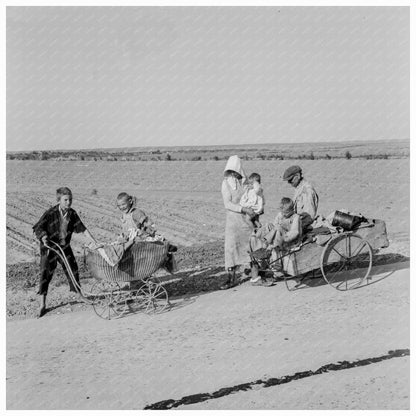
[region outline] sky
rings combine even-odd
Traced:
[[[409,7],[53,7],[9,7],[6,12],[6,151],[159,146],[202,145],[410,139]]]

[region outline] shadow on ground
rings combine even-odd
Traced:
[[[410,259],[409,257],[394,253],[390,253],[388,254],[380,254],[374,256],[371,270],[368,278],[363,280],[361,284],[352,288],[359,289],[379,282],[391,276],[396,271],[410,268]],[[320,270],[315,270],[311,272],[285,281],[289,291],[298,290],[316,287],[328,284],[322,276]],[[340,281],[335,281],[333,285],[335,288]],[[352,270],[351,272],[351,280],[354,276]]]
[[[211,266],[179,272],[171,276],[164,276],[159,279],[164,285],[170,296],[177,296],[194,293],[214,291],[219,289],[226,279],[227,275],[223,267]]]
[[[158,278],[167,290],[171,304],[162,313],[184,307],[196,301],[199,296],[214,291],[219,290],[221,285],[226,281],[227,275],[224,266],[201,264],[196,268],[183,269],[173,275],[164,274]],[[36,316],[39,308],[38,300],[35,294],[37,281],[33,277],[35,269],[28,264],[9,269],[7,275],[7,296],[11,304],[7,317],[17,319]],[[364,281],[358,288],[376,283],[389,277],[397,270],[409,268],[410,258],[396,253],[374,255],[373,264],[369,279]],[[89,309],[90,305],[78,299],[72,299],[66,291],[66,277],[57,277],[53,282],[53,288],[48,306],[48,313],[63,313]],[[284,281],[289,290],[297,290],[317,287],[328,284],[319,273],[311,274]],[[94,280],[85,269],[82,279],[82,287],[86,293]],[[246,276],[241,282],[248,280]],[[283,285],[283,280],[277,283]]]

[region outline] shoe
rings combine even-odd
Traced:
[[[43,317],[46,313],[47,312],[47,308],[45,307],[43,307],[39,310],[38,317],[39,318]]]
[[[273,274],[273,279],[277,281],[280,280],[285,280],[285,276],[286,277],[284,273],[280,271],[274,271]]]
[[[219,288],[222,290],[224,290],[237,286],[238,284],[235,274],[235,270],[230,270],[229,272],[228,270],[227,281]]]
[[[235,279],[231,279],[231,281],[225,283],[220,289],[224,290],[225,289],[229,289],[237,286],[241,283]]]
[[[262,279],[261,278],[257,281],[252,283],[252,286],[260,286],[269,287],[273,285],[273,282],[268,280]]]
[[[261,276],[254,276],[256,277],[252,277],[250,280],[251,283],[255,283],[259,281],[260,279],[261,281]]]
[[[239,275],[236,280],[237,280],[237,285],[239,285],[246,282],[250,280],[250,275],[245,275],[247,274],[243,273]]]
[[[221,287],[220,285],[220,290],[226,290],[232,287],[231,283],[229,282],[225,282]]]
[[[251,283],[252,286],[265,286],[263,280],[260,278],[258,281],[254,282]]]
[[[220,287],[220,290],[226,290],[230,288],[231,286],[231,281],[232,283],[231,276],[232,275],[228,274],[227,279]]]

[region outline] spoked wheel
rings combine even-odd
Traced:
[[[125,294],[122,292],[118,283],[102,280],[97,282],[92,286],[91,291],[94,295],[93,306],[95,313],[101,318],[110,320],[110,319],[122,316],[127,311]]]
[[[148,281],[142,288],[138,290],[138,294],[136,296],[136,302],[140,305],[140,309],[144,312],[148,314],[152,314],[161,313],[169,304],[168,298],[168,294],[165,288],[159,283]]]
[[[368,278],[372,265],[372,249],[369,243],[358,235],[352,234],[342,234],[337,237],[329,241],[324,250],[321,257],[321,269],[323,276],[327,283],[334,287],[335,289],[344,291],[356,288],[360,286],[364,279]]]

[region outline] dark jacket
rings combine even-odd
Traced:
[[[37,238],[40,240],[46,235],[48,239],[59,244],[60,240],[60,220],[59,203],[45,212],[37,223],[33,226],[33,230]],[[67,230],[67,235],[65,241],[66,246],[70,244],[71,238],[73,232],[80,233],[86,230],[85,226],[74,209],[69,208],[69,220]],[[41,240],[41,253],[46,250]]]

